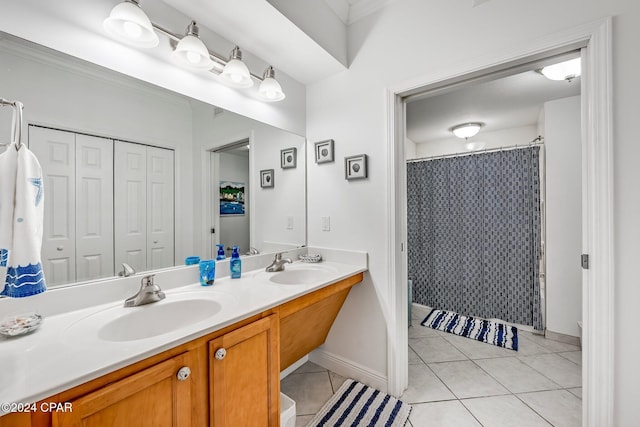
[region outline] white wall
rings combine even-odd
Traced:
[[[237,215],[221,216],[219,229],[220,237],[220,243],[225,244],[225,249],[228,247],[238,246],[241,254],[249,251],[250,243],[250,217],[251,207],[249,201],[245,198],[245,215]],[[243,182],[245,186],[245,196],[250,194],[253,189],[249,186],[249,160],[248,155],[240,155],[229,152],[222,152],[220,155],[220,163],[219,181]],[[219,209],[219,201],[215,199],[212,209]],[[232,255],[228,252],[227,256]]]
[[[582,192],[581,123],[580,96],[546,102],[544,106],[546,173],[546,280],[547,314],[546,325],[548,330],[579,337],[577,322],[582,319],[582,271],[579,263],[582,245]]]
[[[614,83],[614,148],[616,285],[615,398],[615,426],[635,426],[640,416],[635,391],[640,380],[640,371],[635,367],[640,356],[640,341],[628,338],[636,335],[634,327],[640,293],[637,283],[637,260],[640,256],[637,243],[640,239],[640,223],[636,220],[640,207],[640,194],[637,190],[640,174],[637,162],[640,155],[635,129],[640,87],[636,79],[640,71],[640,58],[637,54],[637,42],[640,38],[640,3],[632,0],[613,0],[605,2],[596,0],[536,1],[493,0],[474,8],[466,1],[396,0],[376,14],[358,21],[349,28],[351,69],[307,87],[307,136],[312,142],[333,137],[336,143],[336,163],[329,167],[309,164],[309,245],[368,250],[370,271],[364,282],[353,289],[328,339],[325,349],[339,356],[386,375],[386,316],[390,309],[387,300],[390,292],[388,258],[389,208],[386,204],[388,193],[386,113],[386,89],[406,82],[439,77],[438,70],[461,67],[473,60],[487,62],[524,42],[531,42],[587,22],[614,14],[614,58],[612,79]],[[367,152],[370,156],[370,179],[346,184],[341,172],[343,156]],[[319,218],[328,214],[332,216],[332,232],[321,232]]]

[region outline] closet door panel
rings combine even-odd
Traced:
[[[141,145],[115,141],[114,172],[114,216],[115,238],[115,262],[117,271],[122,263],[130,264],[137,271],[148,271],[147,258],[147,171],[146,147]]]
[[[153,147],[147,147],[147,169],[148,173],[147,194],[148,211],[147,236],[148,259],[147,264],[150,269],[155,269],[169,267],[174,265],[174,151]]]
[[[29,148],[37,157],[43,170],[44,192],[44,213],[42,259],[43,267],[47,283],[50,286],[72,282],[76,281],[75,269],[76,249],[76,234],[75,230],[76,216],[75,206],[76,202],[75,169],[75,133],[33,126],[29,126]]]
[[[78,134],[76,138],[76,243],[76,273],[78,281],[114,276],[114,258],[113,175],[113,141],[108,139]]]

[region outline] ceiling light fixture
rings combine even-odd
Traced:
[[[261,99],[268,102],[275,102],[283,100],[286,96],[282,90],[281,86],[275,78],[275,71],[271,65],[265,71],[263,75],[263,80],[260,85],[258,90],[258,94]]]
[[[220,76],[225,84],[232,87],[241,88],[248,88],[253,86],[253,81],[250,73],[247,67],[242,60],[242,53],[239,47],[235,46],[230,55],[229,60],[225,66]]]
[[[195,21],[192,21],[187,28],[185,36],[179,41],[172,54],[172,57],[181,65],[187,68],[210,70],[213,66],[213,62],[210,57],[209,51],[198,35],[199,33],[199,29]]]
[[[550,80],[559,81],[566,80],[564,81],[570,82],[581,75],[581,58],[578,57],[570,60],[555,64],[544,67],[540,70],[540,73]]]
[[[154,31],[151,23],[145,12],[141,9],[137,0],[126,0],[113,7],[109,16],[103,22],[104,29],[113,37],[120,41],[137,47],[148,48],[152,48],[158,45],[159,41],[158,37]]]
[[[474,136],[479,132],[480,128],[484,126],[484,123],[478,122],[470,122],[462,124],[454,126],[450,129],[456,137],[463,139],[467,139]]]
[[[254,79],[260,81],[257,97],[266,102],[274,102],[284,100],[286,96],[279,83],[275,78],[275,72],[272,66],[267,67],[262,77],[250,72],[242,60],[242,53],[238,45],[233,49],[228,59],[219,54],[209,50],[199,36],[199,28],[194,20],[187,28],[186,35],[182,37],[150,21],[139,5],[139,0],[126,0],[114,7],[109,17],[104,20],[104,27],[108,34],[117,40],[137,47],[150,48],[160,44],[156,32],[166,36],[174,49],[171,55],[179,64],[187,68],[208,70],[220,77],[220,81],[229,86],[236,88],[251,88],[254,84]]]

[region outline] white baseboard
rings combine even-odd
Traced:
[[[387,377],[378,372],[373,371],[355,362],[348,360],[322,349],[317,349],[309,354],[309,360],[329,370],[345,377],[354,379],[381,391],[387,392],[388,388],[388,384]]]
[[[287,368],[280,373],[280,379],[281,381],[309,360],[309,355],[306,355],[302,357],[302,358],[295,362]]]
[[[580,337],[578,337],[566,334],[551,331],[547,329],[545,332],[545,338],[552,340],[561,342],[577,346],[581,345]]]

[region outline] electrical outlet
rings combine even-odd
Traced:
[[[330,217],[328,216],[324,217],[322,217],[322,231],[330,231],[331,227],[330,226]]]
[[[294,217],[292,216],[287,216],[286,221],[286,229],[291,230],[294,228]]]

